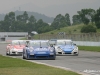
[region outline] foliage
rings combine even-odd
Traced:
[[[95,17],[94,21],[95,19],[95,23],[98,29],[99,27],[100,29],[100,7],[96,12],[94,19]]]
[[[90,9],[82,9],[82,10],[77,12],[81,18],[82,22],[87,25],[90,23],[88,22],[92,22],[93,24],[94,20],[95,10],[93,9],[88,8]]]
[[[48,26],[50,25],[44,22],[42,21],[44,20],[40,19],[37,21],[33,15],[32,15],[29,17],[26,11],[21,15],[19,15],[15,17],[15,13],[14,12],[10,12],[7,14],[6,15],[4,19],[4,21],[0,21],[0,31],[3,32],[28,32],[30,35],[32,31],[37,31],[39,33],[47,32],[53,29],[51,28],[53,27]]]
[[[89,33],[94,32],[95,34],[96,30],[96,26],[95,28],[93,25],[86,25],[88,26],[84,25],[81,29],[81,32],[84,33]]]
[[[70,16],[67,12],[65,15],[65,21],[69,27],[71,25],[70,18]]]
[[[70,18],[69,14],[67,13],[66,12],[65,16],[64,16],[60,14],[57,15],[54,19],[53,23],[51,25],[52,28],[55,29],[59,29],[63,27],[70,26],[71,25]]]
[[[0,21],[0,31],[3,32],[28,32],[30,35],[32,31],[36,31],[40,34],[41,33],[50,32],[48,31],[56,30],[56,29],[60,31],[61,31],[61,28],[71,26],[70,16],[67,12],[64,16],[62,14],[58,14],[54,19],[54,20],[50,26],[49,24],[44,22],[42,19],[36,20],[36,17],[35,19],[34,15],[29,16],[25,10],[22,15],[19,15],[15,16],[15,12],[10,12],[7,14],[6,15],[3,21]],[[90,9],[81,9],[81,11],[76,12],[78,13],[77,15],[73,15],[72,19],[73,23],[72,25],[74,25],[84,23],[86,25],[90,24],[88,23],[92,23],[92,25],[93,25],[95,21],[95,23],[97,28],[100,28],[100,7],[96,12],[94,9],[88,8]],[[83,33],[96,32],[96,28],[94,26],[89,25],[89,26],[86,26],[82,27],[81,32]],[[68,33],[75,33],[72,31],[78,32],[76,31],[80,31],[76,29],[70,30],[68,28],[68,31],[67,29]]]
[[[72,19],[73,23],[73,25],[81,24],[82,22],[81,17],[78,15],[73,15]]]
[[[59,29],[53,30],[48,32],[42,33],[41,34],[45,35],[53,33],[55,35],[59,33],[60,32],[65,32],[67,34],[71,33],[74,34],[81,33],[81,31],[80,33],[81,29],[84,25],[85,24],[80,24],[78,25],[69,26],[61,28],[60,27],[60,31]],[[75,30],[77,31],[74,31]],[[37,36],[37,35],[36,34],[36,36]]]

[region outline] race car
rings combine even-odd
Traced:
[[[32,41],[28,41],[26,46],[23,50],[23,59],[50,59],[55,60],[56,56],[55,48],[54,47],[49,45],[48,40],[30,40]]]
[[[12,40],[10,44],[7,45],[6,50],[6,55],[22,55],[23,49],[25,46],[25,41],[23,40]]]
[[[49,43],[54,45],[56,52],[57,55],[65,55],[69,54],[78,56],[79,53],[78,48],[76,45],[77,44],[74,44],[72,40],[68,39],[69,40],[65,39],[51,39],[49,42]]]

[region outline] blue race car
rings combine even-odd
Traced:
[[[55,39],[49,41],[49,43],[51,43],[55,44],[54,47],[55,45],[56,54],[59,55],[64,55],[69,54],[78,56],[79,53],[78,48],[76,45],[76,44],[73,43],[72,40],[62,39],[53,40]]]
[[[28,41],[27,45],[23,50],[23,59],[51,59],[55,60],[56,56],[55,48],[54,47],[49,45],[48,40],[30,40],[32,41]]]

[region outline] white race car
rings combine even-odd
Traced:
[[[51,44],[55,44],[54,45],[56,52],[57,55],[63,55],[70,54],[78,56],[79,53],[78,48],[76,45],[76,44],[73,43],[72,40],[60,39],[52,39],[48,42]]]
[[[6,50],[6,55],[12,55],[12,54],[16,55],[20,55],[21,54],[22,56],[23,49],[25,46],[25,41],[23,40],[12,40],[12,42],[11,43],[7,45]]]

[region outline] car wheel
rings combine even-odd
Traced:
[[[10,53],[10,49],[8,54],[10,57],[11,54]]]
[[[75,54],[75,56],[78,56],[78,54]]]
[[[23,59],[25,59],[24,53],[23,55],[22,53]]]
[[[51,59],[53,60],[57,59],[56,58],[55,54],[54,57]]]
[[[76,54],[73,55],[77,56],[80,55],[78,54],[80,53]]]
[[[6,50],[6,55],[8,55],[7,51]]]
[[[8,55],[8,53],[5,54]]]
[[[26,59],[29,60],[29,58],[28,53]]]

